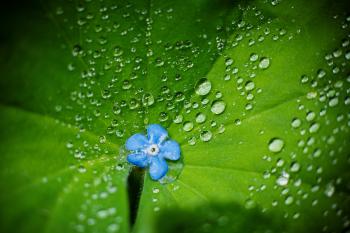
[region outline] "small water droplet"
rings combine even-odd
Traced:
[[[155,195],[156,194],[160,192],[161,191],[157,188],[153,188],[152,191]]]

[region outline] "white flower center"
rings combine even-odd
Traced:
[[[157,144],[153,144],[149,146],[146,150],[147,154],[152,155],[150,156],[154,156],[158,154],[159,152],[159,148]]]

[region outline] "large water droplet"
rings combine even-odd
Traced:
[[[215,114],[222,114],[220,113],[224,112],[225,108],[226,108],[226,104],[225,102],[221,100],[216,100],[218,101],[214,101],[211,107],[211,111]]]
[[[268,149],[272,152],[277,153],[281,151],[283,149],[284,145],[284,141],[282,139],[276,138],[272,138],[274,139],[271,139],[268,145]]]
[[[203,95],[207,95],[210,91],[212,86],[210,81],[205,78],[200,79],[196,84],[195,89],[196,94],[203,96]]]
[[[194,126],[192,122],[188,121],[184,122],[183,126],[183,130],[187,132],[191,131],[192,130]]]
[[[212,135],[211,131],[210,131],[204,130],[206,131],[202,131],[200,134],[200,139],[205,142],[210,141],[212,137]]]
[[[202,113],[198,113],[196,116],[196,122],[199,123],[204,123],[206,119],[206,116]]]
[[[270,65],[270,59],[266,57],[262,57],[264,58],[261,58],[259,65],[259,68],[262,69],[267,69]]]
[[[291,125],[293,128],[297,128],[300,127],[301,123],[301,120],[298,118],[293,118],[292,123],[291,121]]]

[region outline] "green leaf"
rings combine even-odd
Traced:
[[[0,232],[173,232],[346,232],[349,228],[349,208],[350,70],[350,21],[347,3],[325,1],[223,1],[195,0],[187,2],[179,1],[87,1],[32,1],[19,8],[10,4],[0,17],[7,22],[0,35],[2,56],[0,63],[3,73],[0,81],[1,155],[0,184],[3,191],[0,195]],[[171,164],[167,177],[159,182],[151,180],[146,170],[144,176],[126,162],[125,140],[135,133],[144,133],[146,125],[157,122],[167,128],[171,138],[181,143],[182,159]]]

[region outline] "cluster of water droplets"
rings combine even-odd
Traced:
[[[149,9],[135,6],[131,3],[124,6],[102,4],[96,14],[89,13],[94,9],[93,0],[86,3],[69,9],[58,6],[55,17],[71,33],[78,33],[80,38],[64,48],[72,54],[72,60],[67,66],[67,70],[79,80],[77,88],[71,92],[69,105],[57,104],[54,108],[57,113],[68,112],[74,115],[72,126],[77,130],[76,137],[67,141],[66,147],[79,164],[73,167],[81,174],[94,171],[85,161],[92,159],[97,161],[107,157],[112,158],[115,165],[110,167],[108,172],[126,174],[125,149],[115,149],[122,147],[127,137],[136,132],[142,132],[148,123],[159,122],[182,135],[186,143],[193,146],[200,142],[204,143],[213,142],[216,137],[224,137],[228,127],[239,127],[259,109],[259,98],[264,91],[259,82],[274,65],[274,58],[268,55],[268,51],[245,54],[238,60],[234,58],[235,52],[241,53],[242,48],[254,48],[263,43],[292,41],[301,29],[274,28],[269,26],[272,20],[255,7],[240,8],[246,14],[251,14],[262,26],[256,35],[254,22],[234,18],[226,28],[222,25],[217,25],[215,39],[204,33],[198,36],[197,41],[187,40],[168,41],[162,38],[155,39],[152,33],[156,17],[165,22],[172,22],[174,9],[170,8],[162,9]],[[266,140],[266,153],[261,157],[271,167],[261,174],[266,183],[247,187],[249,194],[245,204],[247,208],[254,208],[260,194],[269,189],[277,190],[276,200],[264,205],[267,210],[283,206],[300,206],[311,201],[311,206],[317,206],[321,196],[333,198],[338,186],[345,182],[341,177],[331,180],[323,179],[323,175],[329,169],[324,162],[329,160],[332,167],[339,163],[338,156],[344,153],[345,145],[338,142],[336,150],[333,146],[350,127],[350,113],[342,110],[350,104],[349,90],[350,76],[344,72],[349,68],[349,36],[341,42],[339,47],[324,56],[326,66],[306,74],[300,74],[300,85],[307,87],[308,93],[295,99],[295,113],[285,124],[290,134],[297,135],[298,141],[289,141],[282,135],[273,135]],[[107,219],[111,222],[105,232],[117,232],[122,218],[118,214],[118,207],[97,208],[94,202],[108,197],[109,193],[118,192],[118,187],[111,185],[111,176],[104,176],[93,183],[85,183],[83,204],[75,222],[76,231],[84,232],[86,225],[93,226],[98,220]],[[323,216],[334,210],[343,219],[344,229],[350,225],[349,216],[344,215],[337,201],[330,201],[329,210],[324,210]],[[169,183],[176,179],[183,166],[180,162],[162,183]],[[199,74],[193,71],[200,66],[200,57],[205,57],[212,68]],[[296,209],[293,213],[285,211],[285,218],[299,219],[303,214]],[[154,188],[152,200],[155,204],[154,211],[159,212],[158,197],[159,189]],[[93,187],[105,185],[106,191],[94,192]],[[345,30],[349,27],[350,21],[348,16],[341,26]],[[233,35],[226,39],[221,33],[225,31]],[[207,44],[209,49],[202,49],[199,42]],[[77,21],[72,21],[71,15],[78,15]],[[270,1],[273,6],[278,5],[280,1]],[[262,128],[258,133],[264,137],[265,132]],[[172,184],[174,191],[180,187]]]
[[[343,185],[348,186],[348,182],[344,176],[344,166],[349,167],[348,144],[348,135],[350,127],[349,96],[350,91],[349,60],[349,48],[350,42],[349,35],[350,16],[337,25],[347,32],[347,37],[343,38],[334,50],[324,54],[323,66],[316,70],[312,70],[308,73],[300,74],[300,83],[308,92],[291,100],[293,108],[285,111],[291,111],[292,115],[289,122],[285,122],[284,126],[289,125],[289,129],[281,135],[275,135],[266,141],[269,153],[263,155],[262,159],[271,164],[271,168],[262,173],[267,184],[253,185],[248,187],[250,196],[246,201],[246,208],[252,208],[256,206],[256,200],[267,190],[277,190],[277,195],[269,207],[265,207],[264,211],[276,208],[285,208],[284,218],[296,220],[308,216],[304,206],[311,209],[318,208],[321,217],[336,216],[340,224],[339,229],[349,229],[350,223],[347,208],[338,202],[337,198],[345,194],[336,191],[342,189]],[[327,222],[321,222],[320,228],[325,232],[333,232],[334,224]],[[294,206],[289,211],[288,206]],[[338,19],[339,15],[333,18]],[[284,137],[288,136],[288,140]]]

